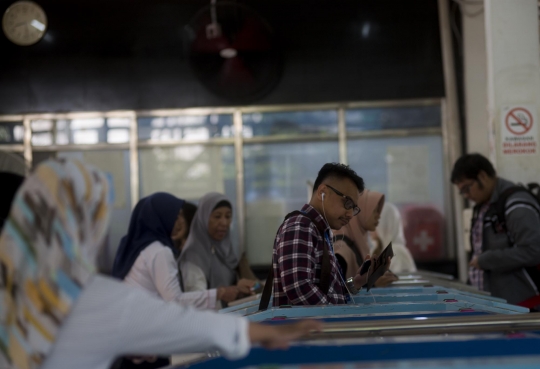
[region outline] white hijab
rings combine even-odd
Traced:
[[[407,248],[403,228],[402,219],[399,211],[396,206],[390,203],[386,202],[383,207],[378,225],[376,231],[382,243],[383,248],[387,246],[391,241],[393,249],[394,255],[392,259],[390,268],[393,273],[413,272],[417,270],[412,256],[410,252]]]

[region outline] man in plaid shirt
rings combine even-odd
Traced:
[[[273,251],[272,265],[274,273],[274,278],[273,282],[274,294],[273,306],[295,305],[342,304],[346,303],[347,288],[339,265],[333,251],[332,238],[332,229],[338,230],[360,212],[356,199],[364,189],[363,179],[347,166],[342,164],[328,163],[323,166],[319,173],[314,185],[313,194],[309,204],[304,205],[300,211],[304,214],[295,215],[284,221],[280,227],[276,236]],[[331,270],[329,288],[326,294],[321,288],[321,276],[323,252],[325,243],[328,250]],[[358,289],[365,284],[369,273],[365,273],[361,278],[358,274],[353,281]],[[324,234],[319,233],[323,228]]]

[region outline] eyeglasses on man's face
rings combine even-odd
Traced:
[[[471,187],[473,186],[476,181],[477,180],[473,180],[473,181],[464,185],[460,187],[459,188],[459,194],[462,195],[468,195],[470,192]]]
[[[356,216],[361,210],[353,201],[350,197],[345,195],[336,189],[331,186],[327,184],[324,184],[328,187],[339,196],[341,196],[344,200],[343,207],[347,210],[353,209],[353,216]]]

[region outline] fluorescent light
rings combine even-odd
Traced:
[[[363,25],[362,30],[362,37],[365,39],[369,37],[370,31],[370,24],[371,23],[367,22]]]

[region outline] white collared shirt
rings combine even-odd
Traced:
[[[153,295],[161,298],[166,301],[175,301],[184,304],[194,306],[201,309],[216,309],[216,289],[207,290],[206,288],[198,290],[189,289],[185,286],[186,290],[195,292],[183,292],[180,286],[178,276],[178,267],[175,259],[172,250],[158,241],[155,241],[144,249],[138,257],[124,280],[126,284],[144,289]]]

